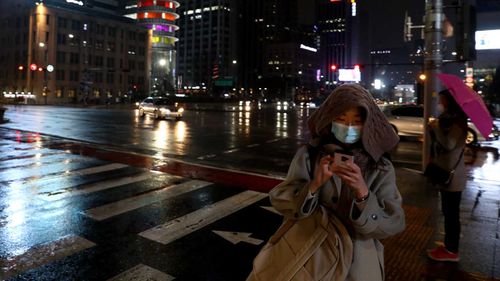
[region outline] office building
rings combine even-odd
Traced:
[[[185,0],[179,10],[180,17],[178,21],[180,29],[178,33],[179,39],[177,49],[178,73],[177,77],[180,93],[185,94],[219,95],[234,88],[235,75],[238,62],[236,56],[236,29],[234,7],[236,1],[224,0]]]
[[[101,103],[137,99],[145,95],[148,88],[148,72],[146,67],[148,59],[148,34],[146,30],[118,13],[118,1],[102,0],[51,0],[40,1],[19,0],[17,1],[1,1],[0,10],[2,23],[0,27],[0,38],[2,45],[0,52],[0,63],[5,67],[0,72],[0,91],[9,98],[16,98],[21,102],[44,104],[85,103]]]

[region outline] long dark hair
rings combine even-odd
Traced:
[[[443,90],[438,94],[447,100],[447,105],[443,113],[438,116],[440,126],[445,132],[450,129],[453,124],[459,125],[463,130],[467,131],[467,121],[468,117],[453,97],[449,90]]]

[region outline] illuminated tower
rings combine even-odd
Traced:
[[[125,9],[126,16],[135,19],[137,23],[148,28],[150,40],[149,49],[150,89],[153,95],[157,95],[174,94],[176,87],[175,81],[176,73],[176,57],[175,44],[178,40],[174,33],[180,28],[174,23],[180,16],[175,12],[180,5],[177,1],[163,0],[128,0]]]

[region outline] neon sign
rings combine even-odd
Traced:
[[[82,6],[84,5],[83,1],[73,0],[66,0],[67,4],[68,3],[76,4]]]

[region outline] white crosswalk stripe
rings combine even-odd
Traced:
[[[203,227],[254,203],[262,199],[267,197],[267,194],[251,191],[245,191],[236,195],[215,203],[193,212],[142,232],[138,235],[162,244],[167,244],[172,242]]]
[[[144,194],[143,194],[105,205],[88,210],[83,213],[88,216],[99,221],[107,219],[117,215],[137,209],[157,202],[183,194],[192,191],[202,188],[211,184],[212,183],[197,180],[193,180],[183,183],[167,187],[161,190],[157,190]]]
[[[49,201],[59,200],[63,197],[82,195],[88,194],[128,184],[135,183],[149,179],[153,176],[154,172],[147,171],[137,175],[108,180],[90,184],[81,186],[79,186],[77,190],[70,188],[65,189],[61,190],[51,191],[45,191],[45,197],[42,199]]]
[[[142,264],[136,266],[106,281],[170,281],[176,279],[169,275],[158,270]]]
[[[1,188],[8,190],[9,203],[4,207],[0,205],[0,231],[16,227],[32,231],[43,226],[48,231],[47,237],[34,232],[26,242],[33,244],[25,246],[28,250],[16,248],[13,242],[9,245],[9,237],[0,232],[0,239],[12,248],[3,250],[0,260],[0,280],[11,278],[31,270],[39,270],[43,276],[44,266],[79,253],[87,254],[84,250],[95,247],[91,252],[98,255],[106,255],[109,245],[124,238],[136,240],[140,243],[155,244],[140,238],[140,236],[165,245],[184,237],[265,198],[268,194],[251,191],[244,191],[234,195],[234,191],[228,192],[232,196],[210,204],[200,197],[201,190],[207,187],[208,192],[212,192],[212,183],[200,180],[189,180],[176,176],[146,169],[142,169],[119,163],[111,163],[91,157],[68,154],[68,158],[62,156],[60,162],[55,158],[43,161],[43,156],[30,158],[18,157],[13,153],[12,163],[0,172],[0,183],[3,179],[10,179]],[[156,266],[140,258],[124,268],[130,268],[111,278],[107,281],[124,280],[147,280],[170,281],[176,279]],[[134,212],[142,215],[139,209],[155,204],[172,218],[179,202],[204,206],[197,210],[183,215],[168,221],[144,224],[143,217],[136,218]],[[83,232],[88,237],[94,237],[94,242],[72,233],[84,224]],[[123,216],[116,220],[126,225],[115,230],[112,219],[125,214],[134,214],[129,217]],[[257,245],[263,241],[256,238],[246,237],[244,242]],[[111,238],[101,241],[101,226]],[[98,233],[95,237],[85,231],[93,231],[94,226]],[[29,200],[15,200],[24,197],[29,191]],[[166,208],[157,203],[167,201]],[[37,225],[37,220],[44,222],[45,226]],[[94,222],[108,220],[110,224]],[[130,231],[129,228],[136,227],[141,230]],[[37,213],[33,218],[26,214]],[[61,219],[62,224],[52,223]],[[193,191],[193,195],[181,196]],[[50,241],[45,243],[36,245],[40,241]],[[104,192],[114,188],[119,188],[110,192]],[[65,165],[73,161],[71,167]],[[124,193],[120,193],[124,185]],[[67,237],[59,237],[69,233]],[[115,235],[123,235],[120,239]],[[21,220],[21,214],[26,216]]]
[[[58,260],[95,246],[96,244],[82,237],[70,235],[49,243],[35,246],[24,253],[20,255],[6,259],[0,259],[1,268],[0,269],[0,279],[3,280],[9,278],[18,274],[44,265],[56,260]]]
[[[94,174],[109,171],[115,170],[127,167],[129,166],[127,165],[116,163],[111,163],[113,164],[109,164],[95,167],[87,168],[88,169],[75,170],[68,173],[70,175],[81,175],[79,176]]]

